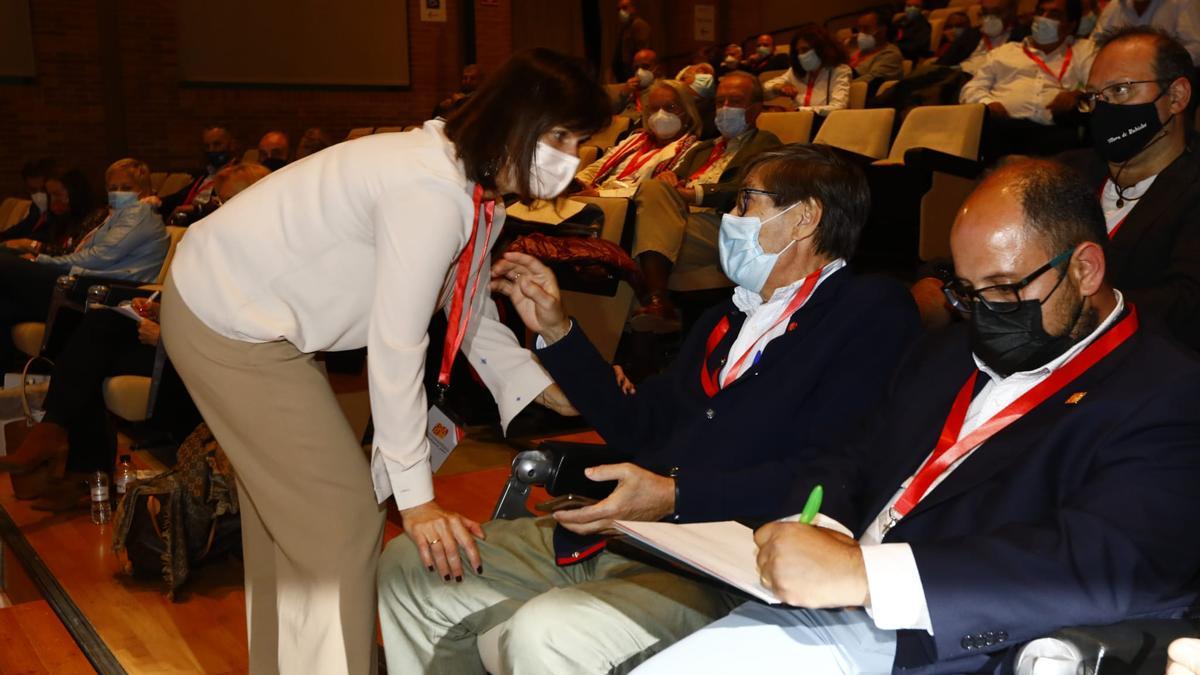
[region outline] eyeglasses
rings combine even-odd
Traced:
[[[1021,301],[1020,292],[1043,274],[1069,260],[1075,249],[1069,248],[1016,283],[995,285],[976,290],[966,282],[960,279],[955,279],[943,285],[943,292],[947,300],[955,309],[964,314],[971,314],[976,301],[982,304],[989,310],[1001,314],[1016,311]],[[1055,288],[1051,290],[1047,297],[1059,286],[1056,282]],[[1059,279],[1059,284],[1065,277],[1065,272]]]
[[[778,193],[754,188],[740,188],[736,194],[736,202],[739,208],[738,215],[744,215],[749,205],[750,195],[756,194],[774,197],[779,197]]]
[[[1113,104],[1125,104],[1133,97],[1136,85],[1152,83],[1157,83],[1160,87],[1171,81],[1164,78],[1138,81],[1127,81],[1113,84],[1096,91],[1084,91],[1076,106],[1080,112],[1089,113],[1095,109],[1098,100]],[[1153,99],[1157,101],[1166,91],[1164,87],[1157,98]]]

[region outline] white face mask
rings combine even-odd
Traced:
[[[1005,27],[1003,21],[1000,17],[993,15],[987,15],[982,18],[981,27],[981,32],[991,38],[999,36],[1003,32]]]
[[[715,90],[715,84],[713,75],[706,73],[697,73],[694,77],[690,86],[697,95],[702,98],[711,98]]]
[[[652,72],[644,68],[640,68],[636,71],[639,87],[644,89],[650,86],[653,82],[655,78]]]
[[[677,135],[682,127],[682,122],[679,116],[664,110],[660,110],[649,117],[648,122],[649,127],[652,133],[661,140],[672,138]]]
[[[765,45],[761,45],[756,48],[756,52],[759,56],[763,57],[770,56],[773,51],[771,47]]]
[[[48,206],[48,197],[46,192],[42,191],[31,193],[31,200],[34,206],[36,206],[40,213],[46,213]]]
[[[538,199],[553,199],[565,190],[577,172],[580,162],[579,158],[564,152],[542,141],[538,140],[529,182],[532,196]]]
[[[874,36],[869,34],[860,32],[857,37],[857,43],[860,50],[864,52],[868,52],[872,50],[876,47],[876,40]]]
[[[821,60],[818,54],[812,49],[799,54],[799,65],[808,73],[814,72],[820,68],[821,64]]]
[[[1059,37],[1060,21],[1045,17],[1039,16],[1034,18],[1032,26],[1031,35],[1035,43],[1039,45],[1047,45],[1058,41]]]
[[[756,293],[761,292],[779,257],[798,241],[792,240],[778,252],[766,253],[759,242],[761,231],[764,225],[788,212],[801,203],[797,202],[764,221],[756,216],[737,216],[729,213],[723,214],[718,239],[719,258],[723,270],[728,278],[740,286]]]

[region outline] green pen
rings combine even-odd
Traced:
[[[819,512],[823,499],[823,486],[819,484],[813,488],[799,517],[799,522],[803,524],[811,524]]]

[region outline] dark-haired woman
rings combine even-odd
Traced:
[[[823,117],[833,110],[848,108],[852,70],[847,63],[848,58],[842,47],[822,28],[814,23],[800,28],[792,38],[790,45],[791,66],[784,74],[764,83],[765,97],[784,96],[792,99],[799,110],[810,110]]]
[[[89,218],[101,218],[107,213],[98,213],[92,200],[85,175],[80,170],[70,170],[60,174],[52,174],[46,178],[45,187],[47,198],[47,208],[40,211],[36,217],[20,223],[0,233],[0,241],[8,249],[24,253],[44,253],[48,255],[56,255],[70,251],[82,231],[91,230],[87,225]]]
[[[434,502],[426,432],[429,418],[422,382],[429,319],[444,308],[449,320],[442,383],[459,348],[496,397],[504,424],[534,399],[563,411],[570,404],[497,316],[488,292],[490,249],[504,222],[503,194],[514,193],[524,200],[555,197],[575,177],[577,144],[608,122],[608,98],[578,63],[546,49],[517,54],[489,78],[446,122],[432,121],[409,133],[376,135],[338,144],[278,170],[191,228],[178,250],[163,297],[161,337],[197,406],[236,469],[241,493],[251,672],[364,673],[370,668],[375,632],[375,576],[385,517],[381,502],[394,495],[405,528],[431,572],[450,582],[479,567],[478,524]],[[367,347],[375,445],[365,457],[312,354]]]

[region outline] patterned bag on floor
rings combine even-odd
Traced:
[[[211,557],[240,550],[241,541],[235,480],[232,468],[207,426],[201,423],[179,448],[176,466],[170,471],[148,480],[131,483],[116,512],[113,544],[115,552],[124,552],[127,560],[126,572],[141,577],[162,577],[166,583],[166,593],[172,600],[189,575],[190,566]]]

